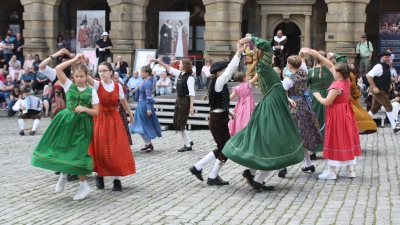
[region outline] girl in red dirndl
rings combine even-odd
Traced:
[[[349,78],[350,72],[347,63],[339,62],[335,65],[334,65],[328,60],[320,55],[317,51],[313,50],[311,54],[316,58],[320,59],[331,71],[334,75],[335,80],[328,89],[328,95],[325,99],[317,92],[313,94],[319,102],[326,106],[325,139],[323,153],[323,158],[328,159],[327,163],[329,167],[328,171],[324,172],[319,175],[319,179],[337,179],[336,171],[336,167],[340,165],[346,169],[339,173],[339,176],[353,178],[355,177],[354,166],[356,163],[356,157],[361,155],[361,149],[358,129],[354,113],[352,109],[351,103],[349,100],[351,83]]]

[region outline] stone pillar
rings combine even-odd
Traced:
[[[242,36],[241,32],[242,12],[242,7],[244,3],[244,0],[231,1],[209,0],[203,0],[206,10],[205,16],[204,16],[206,25],[204,34],[205,48],[204,57],[210,57],[214,61],[221,61],[223,57],[227,59],[231,58],[236,50],[236,43]]]
[[[267,24],[267,20],[268,14],[261,14],[261,38],[268,40],[267,39],[267,31],[268,29]]]
[[[58,26],[58,10],[61,0],[21,0],[21,3],[24,7],[23,19],[25,28],[23,32],[24,34],[25,43],[24,54],[28,53],[37,54],[41,57],[41,59],[45,58],[58,50],[56,47],[56,41]]]
[[[359,40],[360,35],[364,32],[364,30],[366,19],[365,9],[370,0],[360,0],[352,2],[351,1],[331,0],[325,0],[328,6],[328,12],[326,16],[327,27],[327,31],[325,35],[326,44],[326,48],[327,52],[332,51],[343,55],[347,55],[351,61],[356,57],[355,49],[355,45]]]
[[[143,0],[108,0],[108,4],[111,10],[109,18],[110,18],[111,24],[110,37],[113,43],[113,48],[111,51],[113,55],[113,61],[115,62],[119,54],[124,58],[124,61],[128,62],[130,68],[133,68],[134,62],[135,48],[145,48],[145,42],[146,34],[145,30],[146,16],[146,8],[149,1]]]
[[[304,33],[305,39],[305,46],[307,47],[311,47],[311,15],[305,15],[305,35]]]

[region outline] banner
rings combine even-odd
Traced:
[[[396,70],[399,75],[400,71],[400,13],[380,13],[379,28],[379,39],[377,55],[378,54],[383,51],[387,51],[387,49],[391,49],[394,57],[393,63],[392,65]]]
[[[189,28],[190,12],[173,12],[169,11],[167,12],[159,12],[159,45],[158,51],[159,57],[162,57],[164,61],[168,60],[173,56],[179,59],[188,56],[189,38]]]
[[[101,39],[101,35],[105,30],[105,19],[106,19],[104,10],[95,11],[94,9],[89,11],[77,11],[77,30],[76,32],[77,36],[76,51],[77,53],[81,52],[81,48],[95,48],[95,42]]]

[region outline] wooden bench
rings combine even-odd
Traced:
[[[381,128],[384,128],[385,127],[384,122],[386,118],[386,113],[379,112],[377,113],[376,114],[372,116],[372,118],[378,120],[380,119],[381,121]]]

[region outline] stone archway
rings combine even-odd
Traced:
[[[303,36],[299,27],[296,23],[291,22],[287,23],[283,22],[275,26],[273,34],[275,37],[275,35],[278,30],[282,30],[284,35],[287,37],[288,52],[288,56],[293,55],[297,55],[301,48],[302,47],[304,47],[304,41]],[[267,39],[272,41],[273,39],[272,37],[271,39]]]

